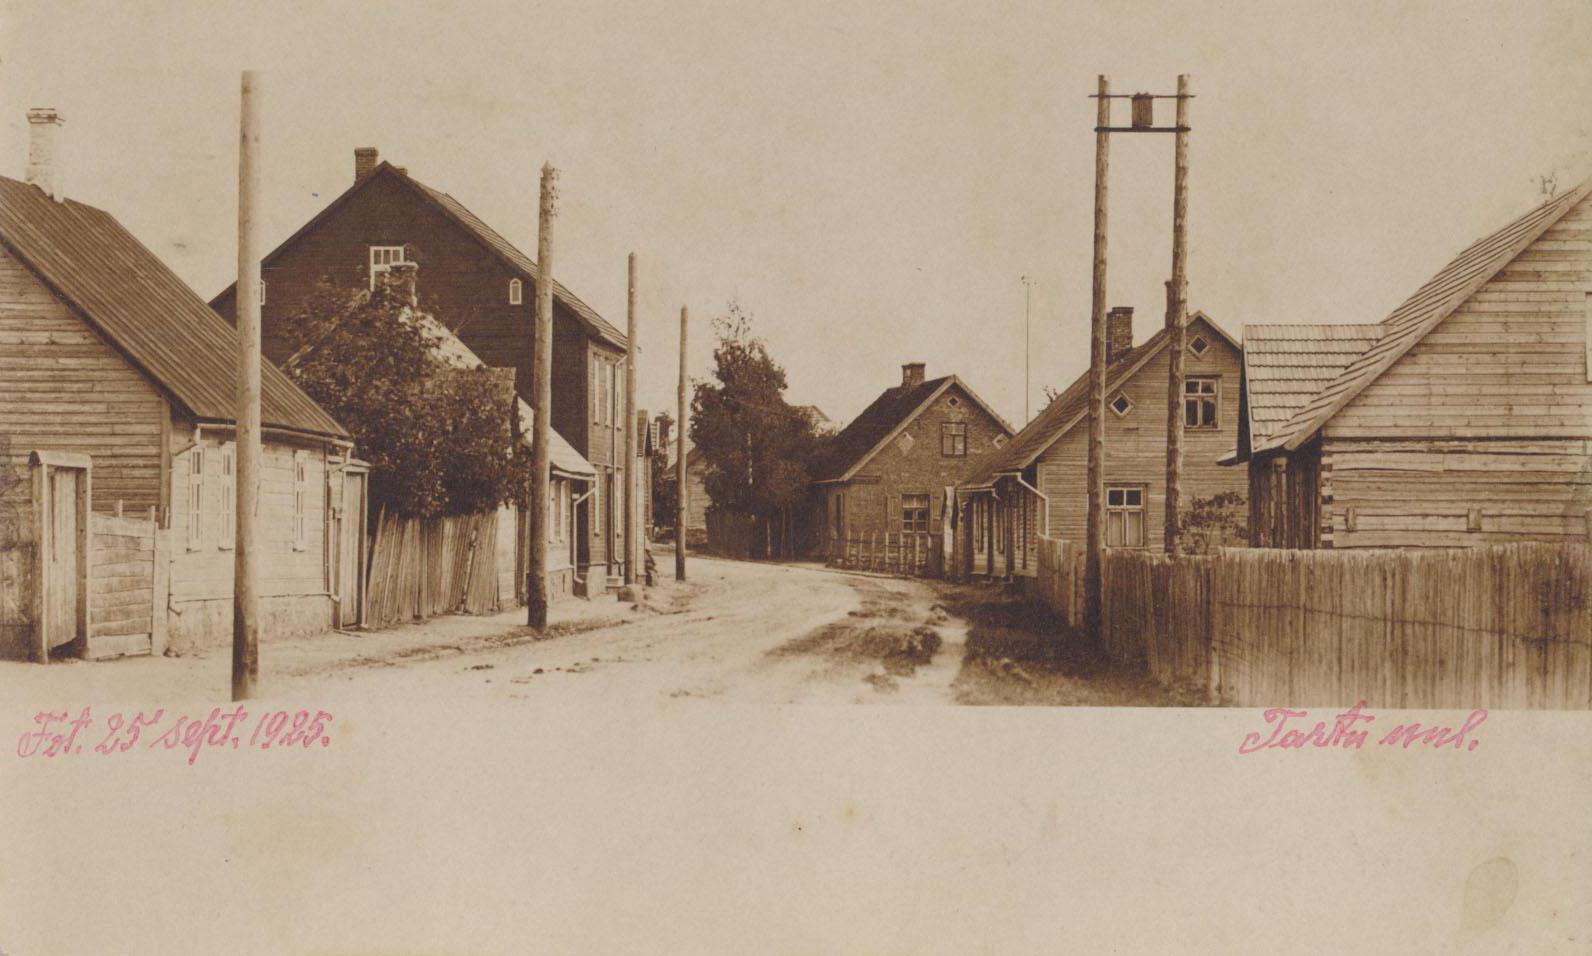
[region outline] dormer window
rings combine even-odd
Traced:
[[[1125,393],[1119,393],[1110,401],[1109,406],[1114,413],[1120,417],[1128,414],[1134,406],[1134,403],[1127,397]]]
[[[389,271],[392,265],[406,261],[405,252],[405,247],[401,245],[391,246],[374,246],[369,246],[369,285],[372,290],[376,287],[376,275]]]
[[[523,291],[522,280],[515,278],[509,281],[508,288],[508,300],[510,305],[521,305],[523,301]]]
[[[1190,352],[1197,357],[1202,356],[1209,348],[1209,342],[1202,336],[1195,336],[1189,343],[1187,347]]]

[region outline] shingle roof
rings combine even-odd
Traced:
[[[196,419],[205,422],[232,423],[236,417],[236,332],[161,261],[106,212],[72,200],[54,201],[35,186],[0,176],[0,239],[54,291]],[[347,432],[271,363],[262,361],[261,415],[264,426],[324,437],[347,438]]]
[[[1375,324],[1349,324],[1277,325],[1245,325],[1243,351],[1248,438],[1251,448],[1260,444],[1383,335],[1385,327]]]
[[[1471,244],[1383,320],[1384,334],[1305,404],[1262,445],[1255,445],[1256,452],[1298,448],[1354,397],[1578,203],[1592,193],[1592,179],[1559,197],[1548,201],[1491,234]]]
[[[534,260],[519,250],[451,195],[422,183],[400,168],[384,160],[369,174],[361,178],[263,259],[263,264],[270,264],[299,238],[330,215],[359,190],[380,176],[390,176],[414,190],[417,195],[439,209],[513,270],[523,273],[532,283],[539,282],[540,271]],[[569,309],[586,328],[588,332],[621,349],[626,345],[625,335],[555,279],[554,292],[555,299]],[[229,285],[210,301],[220,302],[234,291]]]
[[[416,312],[410,315],[417,318],[422,328],[436,340],[435,351],[444,363],[455,368],[470,370],[488,368],[484,362],[441,322],[428,314]],[[549,436],[549,455],[552,467],[556,470],[575,477],[595,477],[595,467],[560,435],[556,428],[551,428]],[[522,439],[528,444],[534,440],[534,409],[522,399],[516,398]],[[512,373],[506,369],[508,387],[511,391],[513,387]]]
[[[820,460],[815,464],[813,477],[815,481],[828,481],[840,479],[864,461],[882,440],[911,417],[926,401],[943,387],[956,380],[954,376],[941,376],[910,387],[902,385],[887,388],[849,424],[834,436]]]
[[[1087,370],[1080,375],[1009,442],[985,455],[977,462],[968,479],[960,487],[968,490],[988,487],[997,475],[1021,470],[1030,464],[1052,444],[1083,419],[1087,409],[1089,385]],[[1110,401],[1111,393],[1125,385],[1134,372],[1164,347],[1167,335],[1164,325],[1147,339],[1116,358],[1107,369],[1106,401]],[[1201,311],[1190,316],[1187,328],[1191,333],[1201,321],[1237,350],[1239,346],[1229,334]]]

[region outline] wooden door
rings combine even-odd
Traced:
[[[342,474],[343,486],[340,507],[335,511],[332,532],[334,591],[338,596],[336,626],[343,628],[357,627],[361,622],[361,611],[364,605],[365,485],[367,476],[365,472],[349,470]]]
[[[80,637],[78,607],[84,583],[80,578],[81,553],[80,524],[88,517],[79,512],[79,492],[82,473],[74,469],[56,468],[50,470],[50,525],[49,548],[46,557],[46,592],[43,599],[50,605],[46,620],[46,646],[48,651],[73,642]]]

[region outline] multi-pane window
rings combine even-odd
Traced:
[[[1106,490],[1106,528],[1105,543],[1107,547],[1144,547],[1146,542],[1145,528],[1144,490],[1142,486],[1108,486]]]
[[[308,500],[309,492],[308,459],[302,452],[295,452],[294,458],[293,513],[293,550],[305,550],[307,543]]]
[[[967,452],[966,445],[966,423],[946,422],[941,425],[942,451],[942,456],[951,457],[965,457]]]
[[[602,492],[601,482],[596,482],[593,486],[590,509],[591,517],[591,530],[593,538],[600,537],[602,526]]]
[[[508,292],[508,300],[510,305],[520,305],[523,301],[523,287],[522,280],[514,278],[509,281]]]
[[[395,246],[369,246],[369,263],[370,271],[369,282],[371,290],[375,288],[377,275],[389,271],[392,265],[406,261],[405,256],[405,248],[400,245]]]
[[[205,473],[206,458],[204,446],[196,446],[189,453],[189,472],[187,506],[187,547],[191,550],[201,547],[203,540]]]
[[[220,530],[220,539],[219,546],[224,549],[233,548],[235,541],[236,517],[235,495],[236,491],[235,470],[235,446],[230,444],[220,449],[219,456],[220,475],[217,485],[217,524]]]
[[[1190,377],[1184,381],[1184,422],[1186,428],[1215,429],[1219,427],[1219,407],[1220,395],[1218,379],[1209,377]]]
[[[901,499],[902,515],[901,527],[903,532],[925,532],[929,531],[930,509],[930,495],[903,495]]]
[[[589,386],[589,400],[591,408],[591,415],[593,423],[600,423],[601,419],[600,414],[599,396],[600,392],[599,386],[600,360],[598,356],[592,355],[590,361]]]

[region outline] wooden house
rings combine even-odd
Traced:
[[[1236,452],[1227,460],[1247,464],[1252,545],[1271,547],[1310,548],[1467,545],[1530,540],[1587,541],[1592,494],[1592,187],[1590,181],[1539,206],[1468,247],[1378,324],[1246,328],[1245,406]]]
[[[448,324],[468,348],[491,368],[514,368],[520,395],[530,401],[535,290],[540,274],[534,261],[449,194],[416,180],[404,169],[379,160],[376,149],[355,149],[353,183],[263,259],[263,344],[267,357],[279,362],[286,359],[287,326],[316,287],[326,284],[351,290],[372,288],[383,273],[399,263],[419,263],[425,276],[422,306]],[[625,441],[623,370],[626,336],[560,283],[554,282],[551,418],[555,429],[598,471],[588,507],[579,512],[575,541],[580,572],[616,582],[624,552],[621,491]],[[234,293],[230,287],[212,300],[212,307],[229,320],[234,312]]]
[[[1087,526],[1087,427],[1088,373],[1083,373],[1042,410],[1012,441],[985,457],[958,490],[958,557],[960,572],[1001,577],[1034,575],[1037,565],[1037,538],[1042,535],[1085,542]],[[1132,308],[1121,307],[1108,313],[1106,409],[1104,427],[1105,540],[1107,547],[1163,550],[1168,398],[1168,338],[1164,326],[1138,346],[1133,344]],[[1243,480],[1215,462],[1231,446],[1239,418],[1237,395],[1241,357],[1240,345],[1203,312],[1195,312],[1187,323],[1184,368],[1184,456],[1182,502],[1243,489]]]
[[[229,642],[232,637],[236,343],[233,329],[107,212],[56,195],[47,163],[33,162],[28,183],[0,177],[0,517],[8,542],[0,582],[0,656],[45,659],[51,655],[114,656]],[[358,621],[362,577],[364,474],[344,429],[269,363],[262,368],[263,466],[262,634],[310,634]],[[50,156],[45,141],[58,118],[48,111],[33,112],[35,158]]]
[[[1008,442],[1014,430],[955,374],[926,380],[924,363],[904,364],[901,384],[885,389],[865,410],[834,436],[814,475],[818,501],[813,518],[820,530],[804,532],[803,539],[815,542],[831,557],[838,555],[848,540],[900,534],[939,535],[944,518],[945,490],[963,482],[980,456]]]

